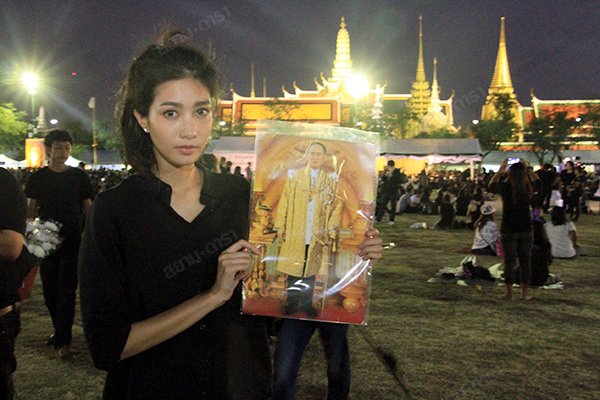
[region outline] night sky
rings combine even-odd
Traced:
[[[480,117],[481,107],[492,77],[497,51],[501,16],[506,16],[508,54],[513,82],[520,103],[530,105],[529,91],[532,87],[540,99],[571,99],[600,98],[600,1],[521,1],[446,1],[194,1],[190,0],[102,1],[1,0],[0,5],[0,101],[10,101],[25,112],[30,110],[30,98],[14,77],[16,70],[33,69],[43,73],[44,84],[36,98],[36,105],[45,105],[48,119],[78,119],[89,125],[92,115],[86,104],[91,96],[97,97],[98,119],[109,119],[112,115],[116,89],[130,60],[168,24],[192,31],[191,43],[206,48],[211,41],[226,88],[232,81],[238,94],[250,95],[250,62],[255,62],[257,94],[262,93],[262,78],[266,76],[268,96],[282,96],[281,85],[293,92],[292,81],[305,90],[315,90],[313,79],[323,71],[328,78],[331,72],[340,17],[345,16],[350,36],[354,70],[368,76],[373,84],[388,82],[386,93],[408,93],[416,72],[419,14],[423,14],[424,52],[427,77],[431,82],[433,56],[438,56],[438,79],[444,100],[455,89],[455,118],[458,125]]]

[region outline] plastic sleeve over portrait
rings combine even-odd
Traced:
[[[372,226],[376,192],[376,158],[379,154],[379,133],[333,126],[275,121],[258,121],[255,145],[256,168],[253,183],[250,208],[250,241],[259,247],[261,254],[256,260],[252,274],[244,283],[242,312],[249,314],[356,324],[367,324],[371,269],[370,262],[359,257],[360,245],[366,238],[366,233]]]

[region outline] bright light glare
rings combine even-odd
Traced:
[[[58,124],[58,120],[56,119],[51,119],[50,122],[51,125],[55,125]]]
[[[224,121],[219,121],[219,125],[222,127],[224,127],[227,123]]]
[[[472,120],[472,123],[475,125],[479,124],[479,120],[475,119],[476,120]]]
[[[574,120],[577,122],[581,122],[582,119],[579,117],[578,117]]]
[[[357,75],[353,75],[346,80],[346,86],[350,94],[354,98],[359,98],[364,96],[367,94],[369,87],[368,80],[363,76]]]
[[[33,73],[30,72],[22,74],[21,79],[22,84],[24,85],[30,95],[35,95],[37,92],[38,85],[39,83],[38,76]]]

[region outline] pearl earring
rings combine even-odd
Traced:
[[[150,131],[146,128],[143,128],[143,131],[147,133]]]

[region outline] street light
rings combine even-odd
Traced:
[[[354,99],[358,99],[364,96],[368,93],[369,87],[368,80],[364,76],[358,75],[351,75],[346,82],[346,86],[350,94]]]
[[[21,81],[23,85],[31,96],[31,116],[32,130],[30,133],[30,138],[34,133],[35,135],[36,127],[35,99],[35,97],[39,84],[39,80],[37,75],[31,72],[21,74]]]
[[[95,116],[96,106],[96,99],[95,97],[91,97],[88,103],[88,107],[92,110],[92,143],[93,157],[92,159],[93,167],[96,168],[97,162],[97,151],[96,128]]]
[[[353,121],[356,126],[361,127],[357,124],[358,116],[358,103],[361,98],[367,95],[369,89],[369,85],[368,81],[364,76],[358,75],[351,75],[345,82],[346,87],[349,93],[353,99]]]

